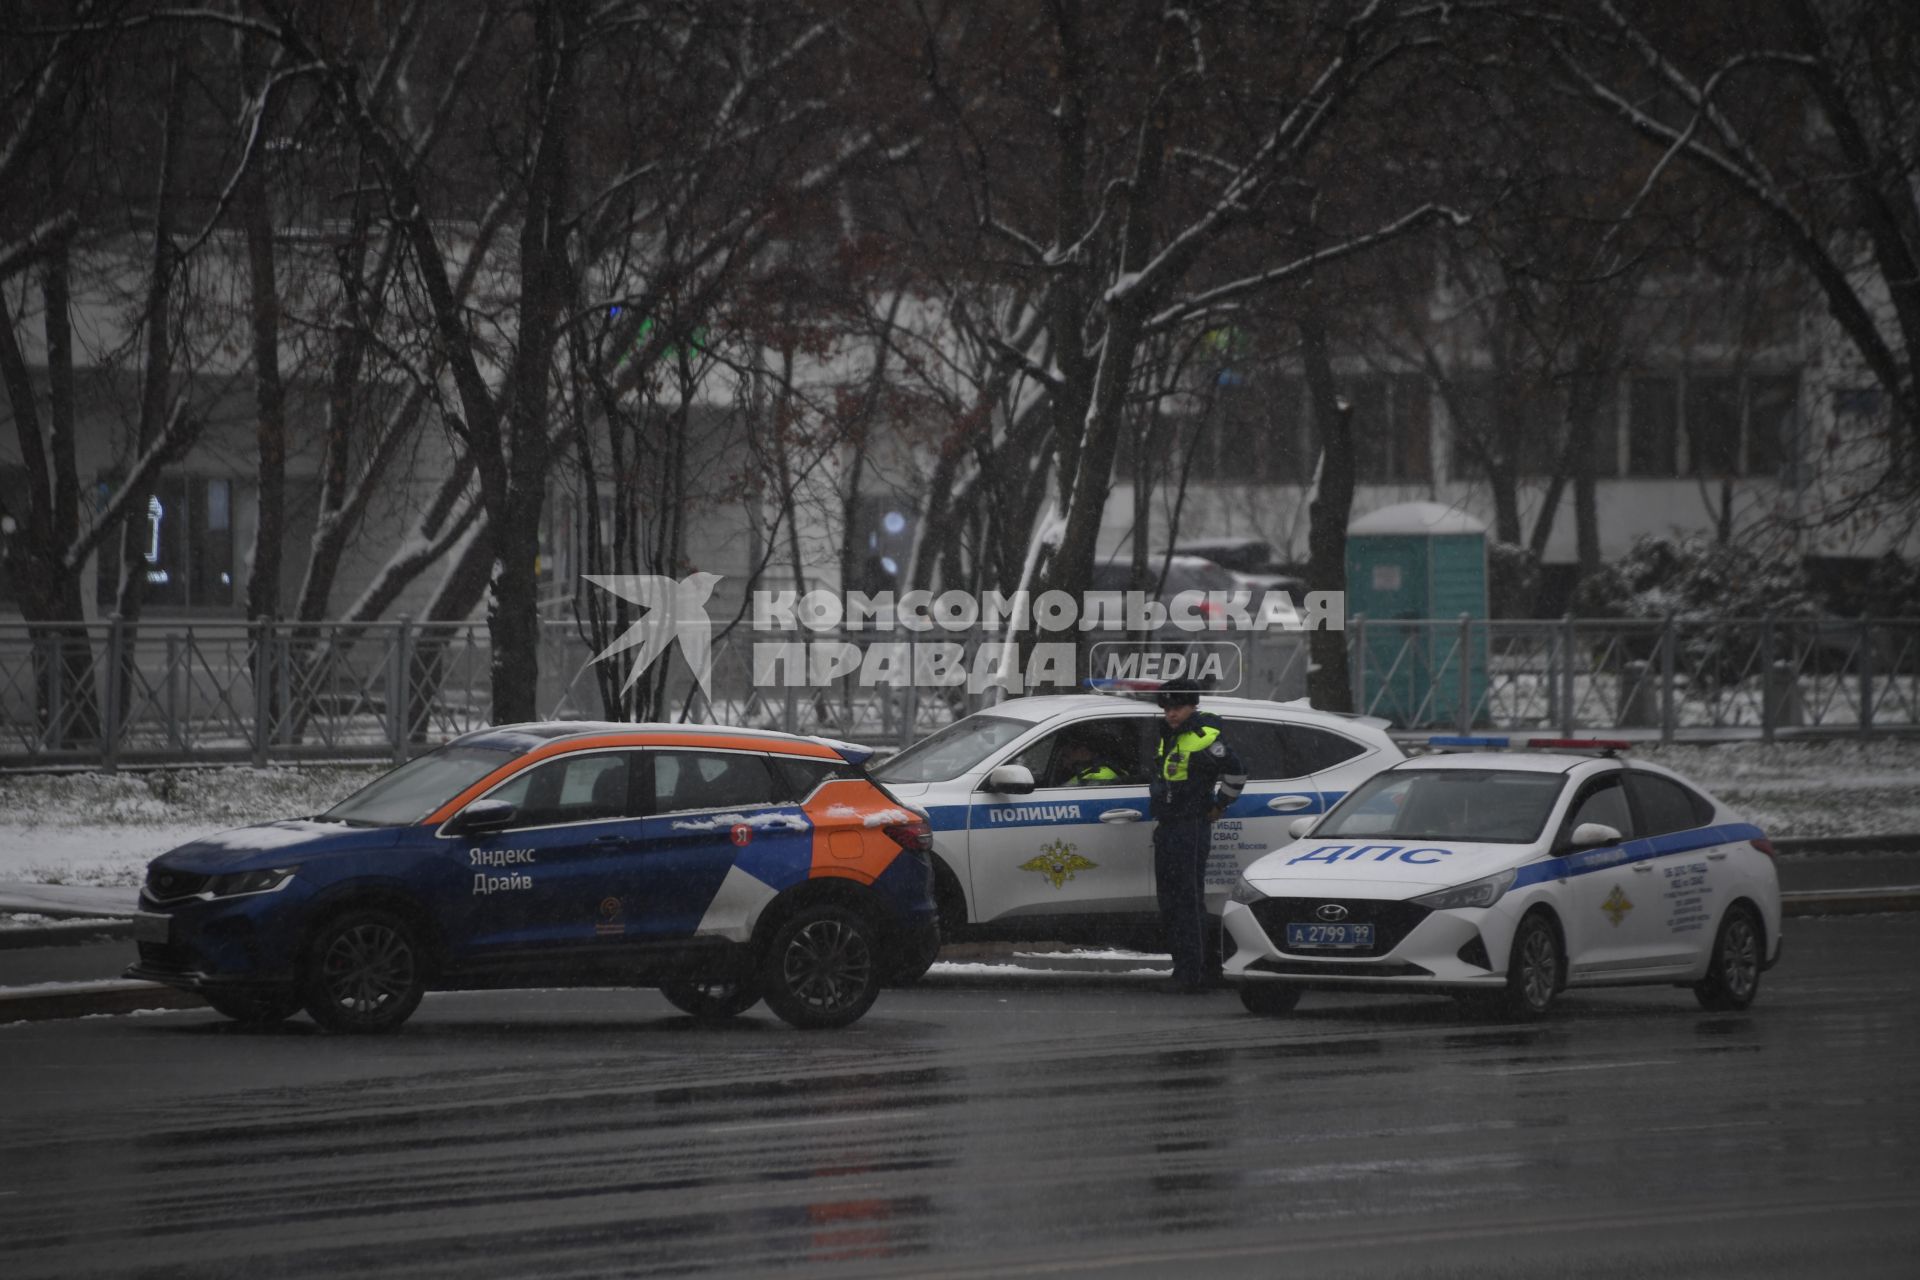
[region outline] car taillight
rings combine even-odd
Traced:
[[[1769,839],[1763,836],[1749,840],[1750,844],[1755,848],[1770,858],[1777,857],[1775,848]]]
[[[882,828],[885,834],[905,851],[917,853],[930,853],[933,847],[931,825],[923,819],[909,822],[888,824]]]

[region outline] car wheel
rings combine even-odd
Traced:
[[[1521,921],[1512,943],[1507,972],[1507,985],[1500,1007],[1504,1015],[1517,1020],[1537,1019],[1546,1013],[1561,986],[1562,974],[1559,941],[1555,929],[1546,916],[1535,912]]]
[[[1737,1011],[1747,1009],[1757,994],[1762,974],[1763,950],[1761,926],[1752,910],[1744,904],[1736,904],[1727,911],[1717,933],[1705,978],[1693,987],[1701,1007],[1713,1011]]]
[[[1290,1012],[1297,1006],[1303,994],[1301,988],[1290,984],[1261,981],[1240,983],[1239,995],[1244,1008],[1250,1013],[1261,1015],[1277,1015]]]
[[[202,996],[213,1010],[225,1017],[244,1024],[265,1025],[281,1022],[299,1010],[303,1004],[300,995],[293,993],[252,994],[232,993],[211,994],[202,992]]]
[[[761,962],[761,988],[768,1005],[776,1015],[793,1026],[805,1029],[825,1029],[846,1026],[864,1015],[878,995],[882,973],[876,957],[877,932],[864,916],[842,907],[823,905],[803,909],[776,928]]]
[[[397,915],[382,909],[348,910],[321,926],[308,952],[305,979],[306,1008],[317,1023],[331,1031],[354,1033],[385,1033],[399,1028],[417,1007],[425,991],[424,952],[413,927]]]
[[[660,992],[667,1001],[684,1012],[702,1020],[722,1020],[740,1015],[758,1003],[761,997],[759,991],[748,982],[675,979],[661,983]]]

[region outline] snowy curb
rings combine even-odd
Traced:
[[[144,1010],[200,1008],[206,1003],[197,995],[153,983],[134,980],[105,980],[89,982],[50,983],[18,988],[0,988],[0,1028],[9,1023],[120,1014]]]

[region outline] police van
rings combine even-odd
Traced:
[[[873,770],[890,794],[925,814],[932,829],[935,888],[944,940],[1046,938],[1137,944],[1153,941],[1158,926],[1148,793],[1163,714],[1149,701],[1091,692],[1015,699],[957,721]],[[1246,865],[1292,839],[1287,828],[1295,818],[1321,814],[1364,780],[1405,758],[1378,720],[1316,711],[1305,703],[1203,696],[1200,709],[1216,717],[1250,777],[1245,790],[1215,825],[1207,879],[1209,912],[1218,914]]]

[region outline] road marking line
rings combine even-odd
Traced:
[[[1633,1067],[1673,1065],[1675,1060],[1636,1060],[1621,1062],[1608,1062],[1562,1066],[1515,1068],[1502,1068],[1493,1073],[1502,1076],[1519,1076],[1615,1069]]]
[[[787,1121],[710,1126],[705,1131],[709,1133],[731,1133],[829,1125],[843,1125],[859,1122],[869,1122],[919,1115],[918,1111],[904,1110],[866,1113],[854,1113]]]

